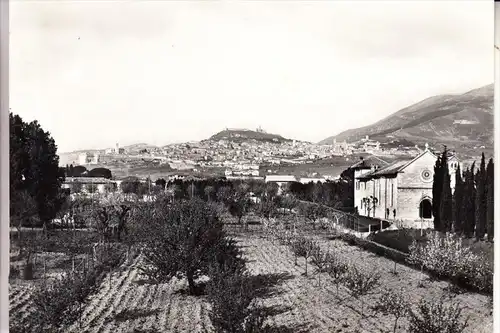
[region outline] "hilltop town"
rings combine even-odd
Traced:
[[[61,158],[61,165],[73,164],[88,167],[105,167],[119,172],[125,165],[133,169],[141,169],[132,175],[143,177],[153,174],[171,175],[176,173],[187,174],[217,175],[229,178],[260,178],[266,175],[289,173],[311,177],[319,176],[326,179],[337,179],[344,167],[349,165],[353,159],[368,155],[382,156],[391,159],[406,156],[417,156],[424,147],[410,146],[406,142],[394,140],[388,143],[382,143],[367,136],[355,142],[337,142],[334,138],[330,144],[318,144],[295,140],[262,140],[258,138],[247,137],[243,139],[238,133],[235,137],[228,136],[218,139],[213,137],[203,141],[172,144],[161,147],[146,145],[136,145],[125,147],[116,146],[108,149],[81,152],[70,157]],[[320,169],[322,164],[330,166],[330,170]],[[258,129],[247,133],[262,133],[263,129]],[[223,132],[241,132],[242,130],[227,130]]]

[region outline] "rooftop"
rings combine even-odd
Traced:
[[[292,175],[267,175],[265,179],[266,182],[296,182],[297,180],[298,179],[294,176]]]
[[[112,180],[101,177],[66,177],[65,182],[66,183],[72,183],[76,182],[90,184],[90,183],[97,184],[101,184],[110,183],[114,182]]]

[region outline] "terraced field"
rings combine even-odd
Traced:
[[[248,260],[248,267],[253,275],[280,276],[276,281],[271,296],[261,299],[260,305],[274,309],[275,314],[268,319],[272,326],[286,328],[291,332],[392,332],[393,318],[375,313],[370,307],[375,304],[379,290],[375,290],[375,294],[364,296],[360,299],[352,298],[347,288],[341,286],[338,293],[330,278],[326,274],[316,275],[312,265],[308,266],[309,276],[304,275],[305,270],[304,259],[300,257],[296,266],[294,256],[287,247],[269,239],[250,235],[236,237]],[[151,284],[141,275],[139,267],[143,259],[139,256],[133,261],[105,278],[97,294],[89,299],[80,321],[73,324],[66,332],[187,332],[210,332],[212,328],[209,317],[210,305],[204,298],[186,295],[187,284],[185,280],[174,279],[168,283]],[[470,316],[470,323],[467,332],[492,332],[492,317],[488,302],[488,297],[473,293],[453,294],[448,291],[448,283],[427,280],[426,275],[404,266],[397,265],[397,274],[392,273],[394,262],[346,244],[338,240],[330,240],[317,236],[324,250],[335,251],[347,261],[363,270],[378,271],[382,277],[382,286],[395,289],[403,289],[408,299],[414,304],[423,296],[427,297],[449,293],[465,307],[465,314]],[[22,322],[29,310],[29,295],[32,287],[25,284],[13,284],[9,290],[11,302],[11,318]],[[401,319],[399,331],[405,331],[406,322]]]

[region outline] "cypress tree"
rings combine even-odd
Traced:
[[[464,194],[464,185],[461,173],[460,165],[458,165],[455,175],[455,189],[453,195],[453,228],[454,232],[459,234],[463,233],[463,221],[461,213],[461,207],[463,206],[462,202]]]
[[[466,168],[463,173],[462,194],[463,194],[461,207],[459,207],[459,213],[461,217],[461,231],[463,235],[468,236],[470,235],[470,225],[467,218],[470,196],[470,189],[469,187],[470,169]]]
[[[490,158],[486,171],[487,175],[487,213],[486,211],[487,219],[486,217],[487,223],[487,237],[489,241],[493,241],[494,235],[494,163],[492,158]]]
[[[440,231],[448,232],[451,231],[452,221],[452,202],[451,179],[449,171],[448,162],[448,152],[446,146],[442,154],[440,171],[441,173],[442,186],[440,202]]]
[[[440,230],[440,224],[441,226],[440,217],[440,206],[442,186],[441,167],[441,158],[442,157],[438,156],[434,168],[433,182],[432,195],[432,211],[434,218],[434,230]]]
[[[485,157],[483,152],[481,160],[480,167],[476,175],[476,205],[475,210],[476,228],[475,232],[476,236],[476,240],[483,239],[486,232],[486,214],[487,210],[486,195],[486,170]]]
[[[475,169],[475,161],[468,172],[466,183],[466,192],[464,198],[465,202],[464,207],[465,229],[465,233],[467,237],[473,236],[475,228],[475,197],[476,192],[474,179]]]

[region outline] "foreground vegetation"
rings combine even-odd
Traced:
[[[492,287],[492,269],[482,266],[478,257],[457,238],[449,235],[429,237],[426,243],[409,245],[403,261],[421,269],[402,266],[384,256],[396,259],[370,242],[338,231],[337,226],[354,224],[356,216],[327,207],[338,207],[344,203],[346,182],[322,185],[292,186],[280,196],[276,185],[253,182],[212,181],[157,183],[157,197],[149,201],[134,199],[137,181],[124,182],[121,195],[70,199],[60,186],[64,177],[57,165],[56,146],[48,134],[35,122],[28,124],[11,114],[11,154],[13,158],[11,177],[11,226],[16,227],[11,245],[10,296],[10,331],[15,332],[123,332],[133,329],[137,332],[171,331],[247,333],[254,332],[394,331],[425,332],[482,332],[491,322],[491,308],[487,296],[470,292],[460,287],[464,285],[488,293]],[[24,227],[42,225],[44,229],[27,231]],[[61,217],[58,229],[52,222],[56,216]],[[453,277],[452,282],[434,281],[440,279]],[[423,272],[432,272],[431,279]]]

